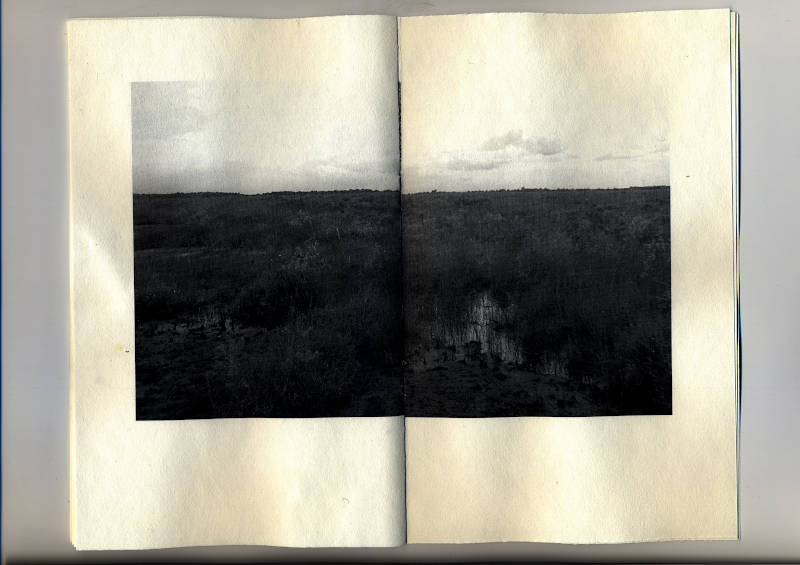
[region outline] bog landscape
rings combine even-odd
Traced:
[[[582,416],[671,413],[670,253],[669,186],[622,189],[506,190],[404,194],[401,204],[397,191],[275,192],[257,195],[214,193],[134,194],[137,419],[410,415],[439,417]]]
[[[497,416],[584,416],[671,413],[670,248],[669,187],[645,187],[608,190],[592,189],[432,192],[403,195],[406,356],[405,407],[408,416],[484,417]]]
[[[240,417],[382,416],[402,413],[402,298],[400,209],[398,191],[321,191],[313,192],[278,192],[256,195],[220,193],[133,194],[134,216],[137,419],[167,419]]]

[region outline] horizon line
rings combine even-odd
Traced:
[[[410,192],[404,192],[399,189],[371,189],[367,188],[343,189],[297,190],[278,190],[248,193],[231,191],[186,191],[164,192],[142,192],[132,191],[133,195],[148,196],[200,195],[228,195],[251,196],[260,196],[278,193],[283,194],[305,194],[330,192],[398,192],[406,196],[415,194],[434,193],[491,192],[557,191],[601,190],[605,191],[618,190],[672,188],[667,184],[659,184],[657,185],[633,185],[626,187],[529,187],[488,189],[429,189]]]
[[[383,189],[379,188],[363,188],[341,189],[329,189],[324,189],[286,190],[273,190],[261,192],[244,192],[220,190],[190,191],[156,192],[142,192],[133,190],[132,193],[138,195],[147,195],[151,196],[184,194],[191,195],[205,194],[218,195],[231,194],[245,196],[257,196],[278,193],[289,193],[298,194],[313,193],[336,192],[399,192],[398,188]]]
[[[618,186],[594,187],[527,187],[523,186],[518,188],[492,188],[488,189],[478,188],[454,189],[446,188],[438,188],[418,190],[406,194],[429,193],[435,192],[440,193],[465,192],[510,192],[533,191],[556,191],[579,190],[617,190],[642,189],[671,188],[670,184],[654,184],[652,185],[630,185],[626,187]]]

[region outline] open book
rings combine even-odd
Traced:
[[[188,545],[388,546],[411,542],[476,542],[510,540],[582,543],[737,538],[738,319],[737,254],[738,220],[737,19],[728,9],[707,11],[593,15],[503,14],[414,17],[361,16],[283,20],[197,18],[77,20],[68,22],[71,194],[71,524],[77,548],[143,548]]]

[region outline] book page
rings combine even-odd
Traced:
[[[346,17],[297,20],[175,19],[76,20],[68,22],[71,195],[71,536],[78,549],[147,548],[195,545],[246,544],[297,546],[388,546],[405,541],[402,381],[399,366],[402,345],[396,20],[388,17]]]
[[[732,175],[730,14],[729,10],[594,15],[502,14],[400,18],[401,131],[406,327],[406,444],[408,542],[413,543],[514,541],[608,543],[682,539],[735,539],[737,535],[737,390]]]

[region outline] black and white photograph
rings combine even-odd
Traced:
[[[624,67],[610,54],[529,31],[522,23],[470,35],[468,28],[431,46],[440,58],[454,63],[433,73],[426,54],[408,49],[404,63],[404,84],[403,163],[404,301],[406,324],[405,408],[408,416],[457,417],[663,415],[672,413],[669,127],[663,83],[646,68],[646,54],[627,53]]]
[[[670,413],[670,292],[669,185],[598,189],[581,188],[451,191],[417,193],[403,197],[407,333],[406,410],[409,415],[464,417],[513,416],[577,416]]]
[[[140,420],[248,417],[410,416],[455,417],[660,415],[672,412],[669,128],[663,84],[634,64],[581,69],[581,49],[559,49],[559,61],[548,59],[549,50],[535,45],[488,76],[457,62],[410,89],[410,101],[405,99],[401,152],[398,92],[379,80],[370,96],[352,97],[351,85],[338,91],[279,81],[138,82],[131,85],[134,252],[136,408]],[[462,45],[451,60],[498,59],[518,48],[513,34],[495,34],[496,41]],[[502,95],[505,105],[491,103]]]
[[[384,112],[376,111],[374,97],[346,99],[293,83],[197,82],[147,82],[131,84],[134,248],[136,408],[137,420],[250,417],[381,416],[402,414],[402,355],[403,351],[401,226],[395,101],[387,97]]]

